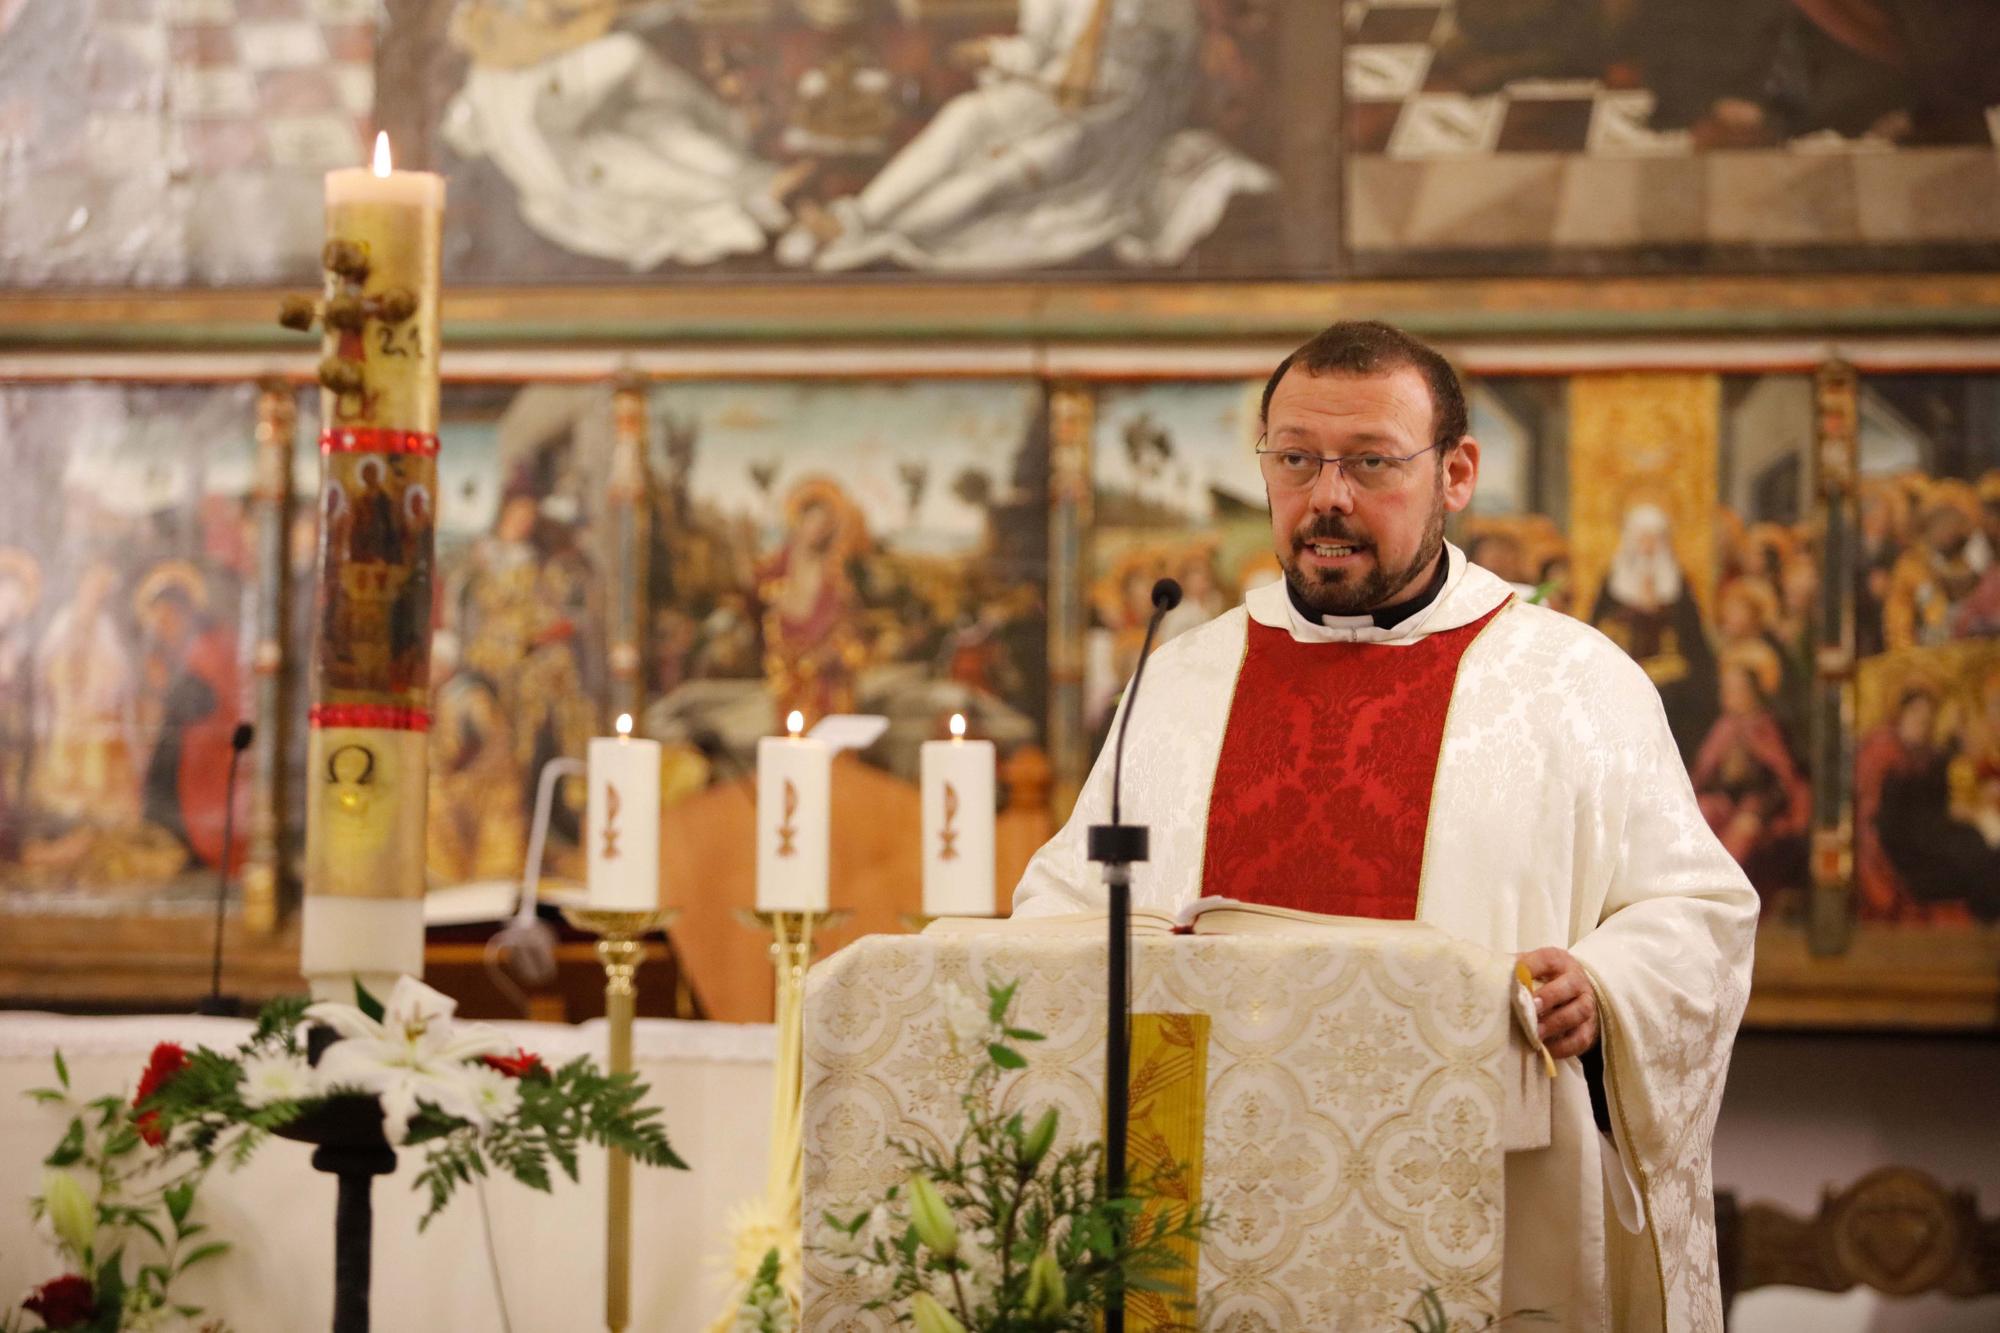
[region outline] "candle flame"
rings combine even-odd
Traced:
[[[621,713],[616,720],[616,730],[620,737],[629,737],[632,731],[633,721],[630,713]]]
[[[373,174],[378,177],[388,177],[392,170],[391,152],[386,131],[378,131],[373,152]]]
[[[966,732],[966,722],[964,716],[959,713],[953,713],[950,719],[949,726],[952,737],[962,739]]]
[[[792,710],[787,717],[787,727],[790,735],[796,738],[802,734],[804,719],[802,712],[798,710]]]

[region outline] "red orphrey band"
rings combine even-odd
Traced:
[[[370,704],[320,704],[309,709],[309,724],[315,728],[370,728],[405,731],[427,732],[431,724],[431,715],[426,709]]]
[[[440,448],[436,433],[372,427],[340,427],[325,429],[320,434],[319,447],[323,454],[355,452],[360,453],[435,456]]]

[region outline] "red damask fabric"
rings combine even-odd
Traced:
[[[1462,655],[1502,606],[1469,624],[1404,645],[1299,643],[1287,632],[1252,622],[1211,797],[1204,869],[1204,894],[1322,913],[1405,920],[1415,917],[1433,786],[1447,714]]]

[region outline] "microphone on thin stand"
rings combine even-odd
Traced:
[[[237,775],[241,756],[250,746],[254,737],[254,726],[247,722],[239,722],[231,735],[231,751],[225,795],[224,832],[215,906],[211,967],[211,991],[197,1003],[196,1012],[203,1015],[233,1017],[240,1012],[241,1004],[237,996],[222,996],[220,988],[226,899],[233,853],[234,828],[233,821]]]
[[[1121,820],[1122,766],[1125,735],[1135,709],[1142,675],[1161,621],[1182,599],[1182,589],[1174,579],[1162,578],[1153,586],[1153,608],[1130,688],[1127,692],[1114,747],[1110,824],[1089,826],[1087,837],[1088,858],[1103,865],[1108,898],[1107,1047],[1105,1077],[1107,1194],[1114,1199],[1123,1198],[1127,1187],[1126,1150],[1129,1118],[1130,994],[1129,936],[1131,865],[1149,859],[1149,827],[1126,824]],[[1104,1333],[1124,1333],[1125,1296],[1121,1285],[1115,1283],[1107,1293]],[[1122,1234],[1124,1223],[1114,1223]]]

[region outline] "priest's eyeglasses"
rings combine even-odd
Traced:
[[[1256,450],[1264,479],[1273,489],[1291,491],[1309,490],[1316,484],[1324,467],[1333,466],[1357,489],[1383,491],[1396,489],[1406,478],[1415,459],[1438,448],[1437,443],[1405,456],[1372,453],[1326,456],[1295,448],[1269,446],[1262,436]]]

